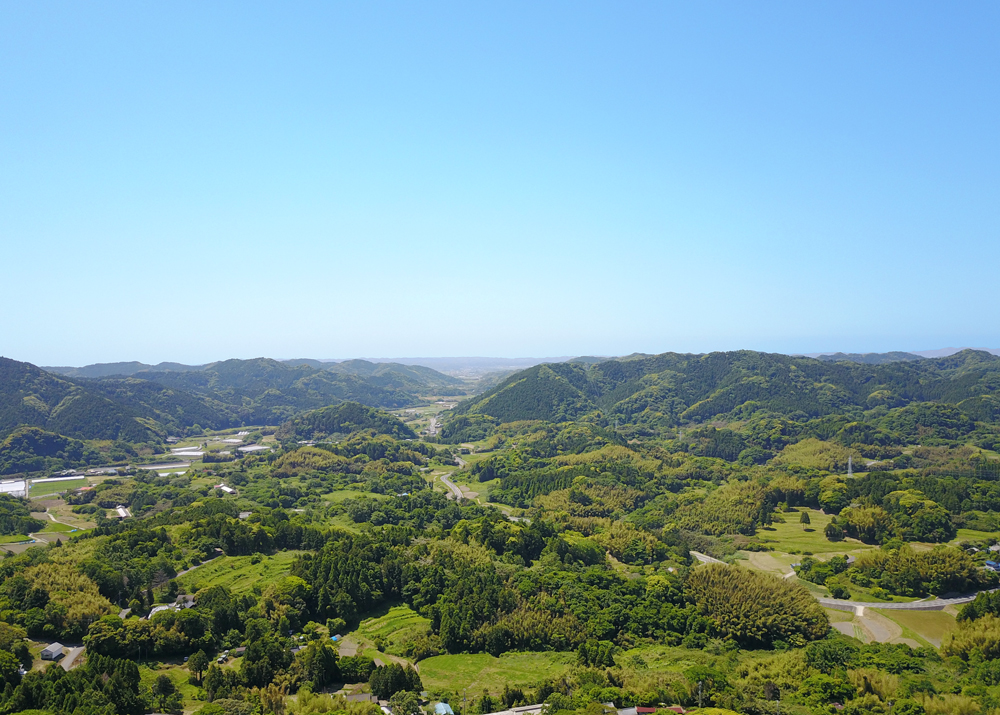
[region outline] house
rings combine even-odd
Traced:
[[[241,646],[236,648],[232,649],[231,654],[234,658],[243,656],[246,650],[246,646]]]
[[[235,494],[236,490],[224,484],[218,484],[214,486],[215,489],[219,489],[228,494]]]
[[[995,572],[1000,572],[1000,563],[993,561],[989,560],[984,563],[986,568]]]
[[[61,643],[56,642],[51,644],[41,651],[40,655],[42,660],[48,660],[52,661],[61,659],[64,655],[63,651],[64,647]]]

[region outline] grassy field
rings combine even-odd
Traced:
[[[896,623],[904,629],[904,636],[909,631],[934,646],[939,647],[944,637],[949,633],[957,628],[956,620],[953,616],[942,611],[912,611],[890,610],[878,610],[876,612]]]
[[[184,586],[189,593],[193,593],[202,588],[214,585],[222,585],[236,593],[250,591],[255,585],[263,587],[279,580],[288,573],[295,558],[303,551],[284,551],[265,557],[257,564],[251,563],[253,556],[221,556],[205,563],[179,578],[178,583]]]
[[[183,708],[185,713],[191,713],[204,706],[204,702],[195,699],[195,695],[200,691],[197,687],[189,682],[191,674],[182,664],[153,663],[148,665],[139,665],[140,679],[143,684],[151,687],[157,678],[161,675],[167,675],[184,698]]]
[[[420,662],[420,675],[425,688],[436,694],[468,692],[470,696],[479,696],[485,688],[496,695],[502,692],[504,685],[509,683],[511,687],[529,687],[543,680],[560,676],[567,672],[576,661],[576,653],[541,652],[537,653],[507,653],[498,658],[485,654],[446,655],[429,658]]]
[[[997,538],[1000,534],[993,532],[981,531],[963,528],[957,530],[956,538],[950,543],[957,544],[963,541],[982,541]]]
[[[386,650],[391,654],[402,655],[401,651],[397,652],[402,644],[428,632],[431,621],[405,606],[395,606],[384,612],[363,620],[354,635],[357,640],[361,641],[366,640],[374,643],[376,638],[383,638],[387,643]]]
[[[830,522],[833,516],[824,514],[816,510],[801,507],[796,511],[783,514],[786,523],[776,523],[758,530],[757,535],[762,541],[780,552],[804,554],[809,552],[817,556],[835,555],[861,551],[875,547],[852,540],[847,540],[840,542],[832,542],[826,539],[824,529]],[[799,524],[799,510],[809,513],[811,523],[807,525]]]
[[[47,482],[44,480],[37,481],[32,483],[30,489],[30,496],[33,497],[43,496],[76,489],[83,486],[87,486],[88,480],[85,478],[71,480]]]
[[[15,543],[29,540],[30,537],[23,535],[0,535],[0,544],[4,544]]]

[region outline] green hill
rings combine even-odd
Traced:
[[[112,376],[129,376],[139,372],[190,371],[203,369],[204,366],[193,366],[170,362],[162,362],[156,365],[150,365],[135,361],[129,362],[101,363],[81,367],[47,366],[41,369],[67,377],[80,378],[98,378]]]
[[[209,404],[245,424],[273,424],[282,422],[299,413],[346,401],[352,401],[371,406],[393,408],[412,404],[418,400],[411,392],[383,386],[363,377],[317,369],[309,365],[291,365],[267,358],[258,358],[249,360],[230,360],[209,364],[204,370],[184,372],[140,372],[133,376],[177,390],[188,392],[207,399]]]
[[[388,389],[443,395],[466,395],[463,380],[439,372],[431,368],[417,365],[405,365],[397,363],[375,363],[358,359],[325,365],[330,372],[367,378],[372,384]]]
[[[602,361],[591,365],[568,363],[540,365],[511,375],[494,388],[458,406],[452,415],[483,414],[504,422],[533,419],[555,421],[572,419],[596,410],[627,423],[664,427],[704,422],[742,410],[741,414],[764,411],[802,419],[837,414],[860,417],[864,411],[881,405],[891,409],[921,402],[937,402],[958,405],[975,420],[998,412],[992,396],[1000,387],[1000,358],[984,352],[967,350],[947,358],[894,362],[878,365],[844,361],[837,362],[748,351],[699,355],[669,353]]]
[[[353,402],[346,402],[341,404],[327,407],[307,413],[283,424],[278,433],[279,439],[311,440],[328,438],[332,435],[348,435],[360,431],[369,430],[399,439],[414,439],[416,435],[413,430],[395,417],[382,411]]]
[[[136,414],[125,406],[73,382],[56,376],[30,364],[0,357],[0,438],[5,437],[21,426],[32,426],[77,439],[120,440],[135,442],[157,441],[159,437],[150,428],[139,421]]]

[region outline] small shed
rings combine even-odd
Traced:
[[[454,715],[454,711],[448,703],[440,702],[434,705],[434,709],[435,715]]]
[[[57,642],[51,644],[41,651],[40,655],[42,660],[57,660],[63,657],[63,645]]]

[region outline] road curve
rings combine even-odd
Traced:
[[[950,605],[960,605],[972,602],[979,593],[973,593],[953,598],[907,602],[903,603],[863,602],[837,599],[821,598],[815,598],[821,606],[837,610],[854,611],[867,608],[893,610],[941,610]],[[702,563],[710,564],[725,564],[725,562],[702,553],[690,550],[690,555]],[[783,578],[788,578],[796,574],[786,574]]]
[[[461,489],[448,478],[448,475],[442,475],[441,480],[450,491],[452,493],[448,496],[451,496],[457,500],[461,500],[463,496]]]
[[[700,552],[690,551],[689,554],[702,563],[711,564],[721,564],[726,565],[726,562],[707,555]]]

